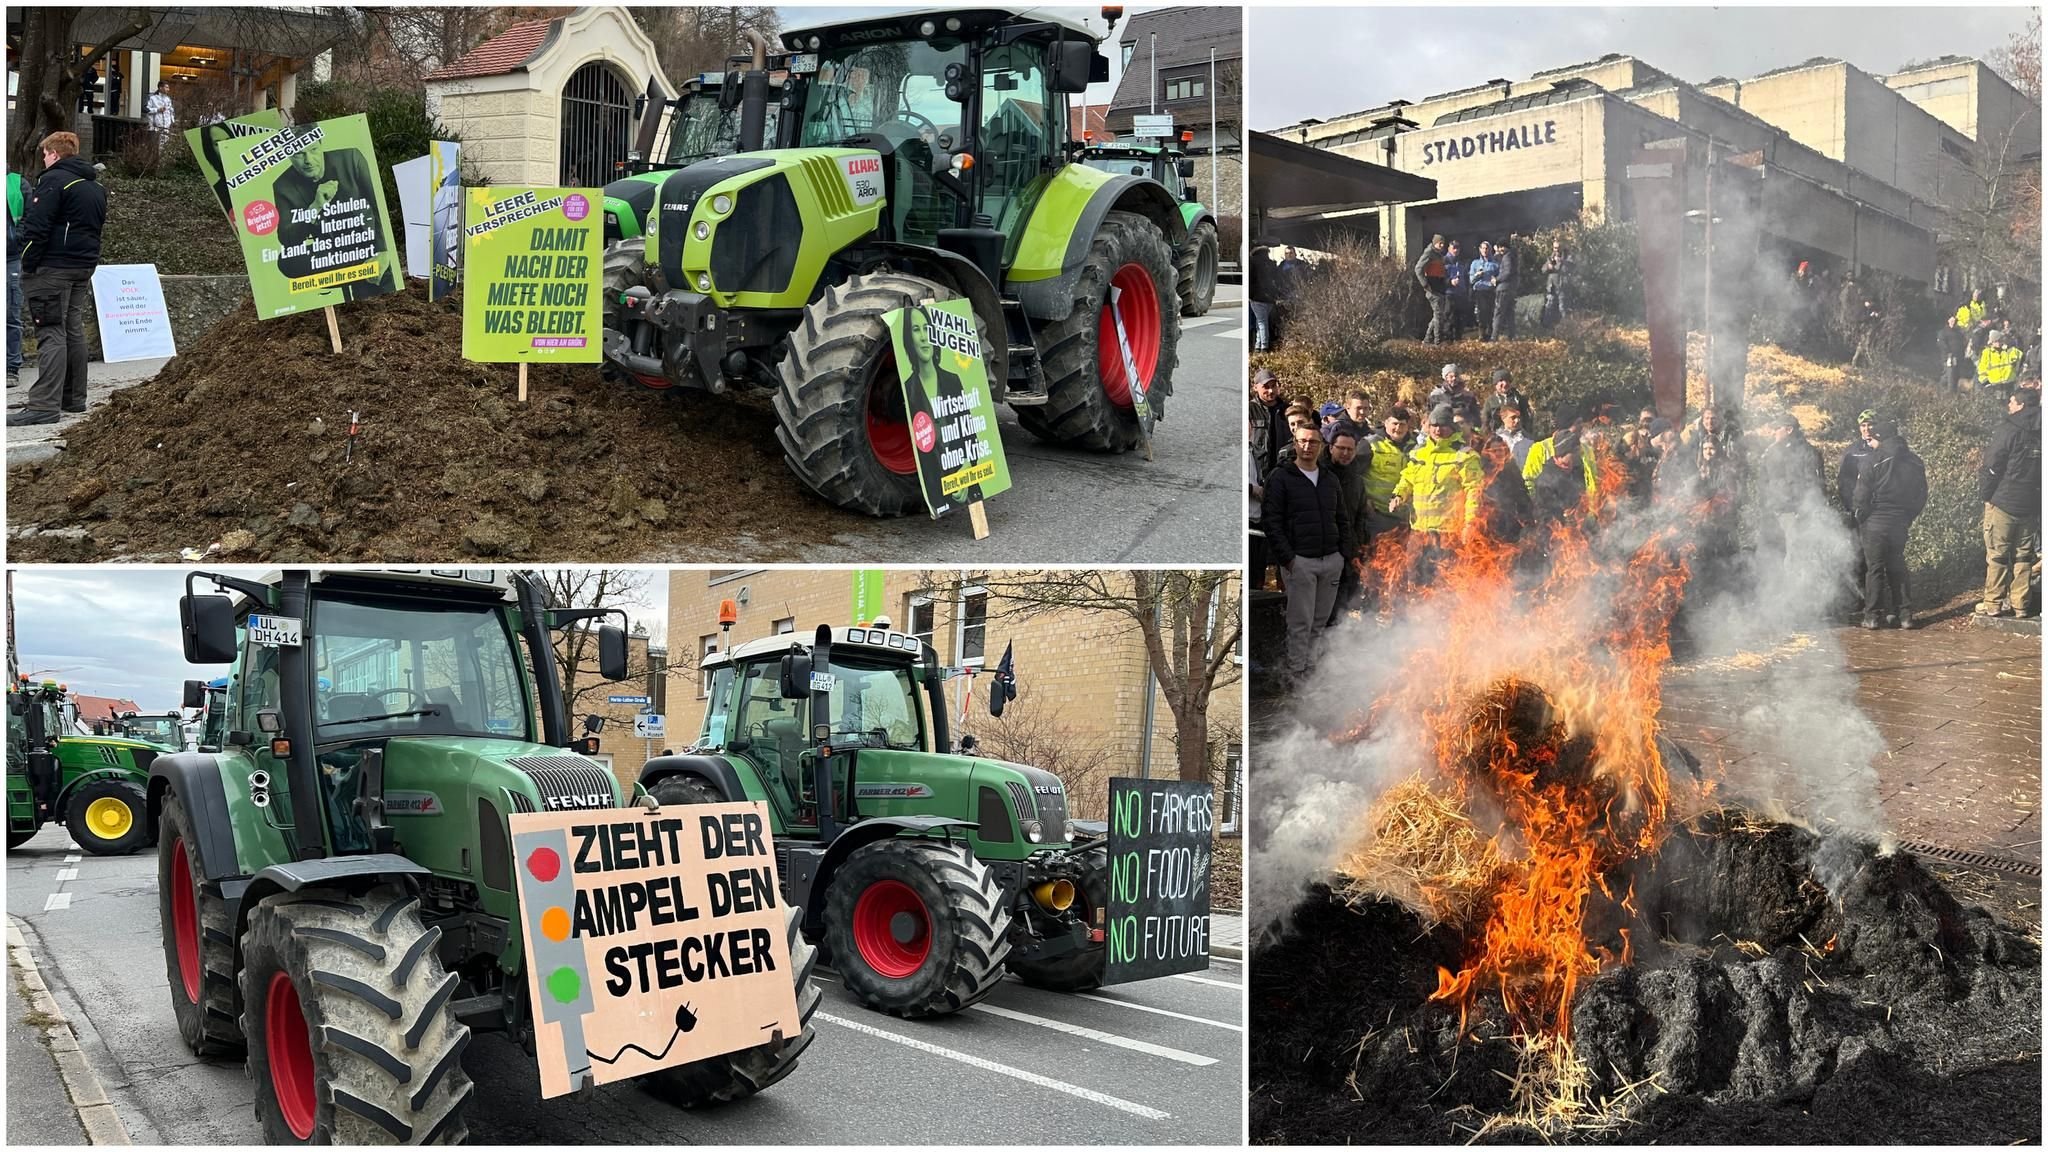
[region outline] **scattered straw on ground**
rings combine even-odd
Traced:
[[[1484,910],[1484,900],[1508,862],[1501,856],[1493,839],[1477,827],[1457,796],[1418,777],[1395,786],[1381,797],[1369,814],[1369,834],[1337,867],[1343,881],[1341,895],[1353,904],[1374,899],[1395,900],[1433,922],[1469,927]]]

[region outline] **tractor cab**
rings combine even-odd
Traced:
[[[7,696],[7,765],[9,821],[9,848],[16,847],[57,816],[62,785],[62,775],[57,753],[57,740],[62,734],[69,691],[55,681],[35,682],[22,675]]]
[[[183,746],[183,717],[175,712],[162,715],[153,715],[131,712],[119,717],[114,734],[152,745],[164,750],[177,750]]]
[[[1191,181],[1195,174],[1195,162],[1184,154],[1184,147],[1192,138],[1192,132],[1183,131],[1178,139],[1154,143],[1126,142],[1089,143],[1078,155],[1078,162],[1092,169],[1113,174],[1126,174],[1147,177],[1164,185],[1175,198],[1188,204],[1199,199],[1198,190]]]

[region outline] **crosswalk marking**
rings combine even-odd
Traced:
[[[44,908],[45,912],[70,908],[73,894],[66,892],[61,893],[53,893],[48,896]]]
[[[972,1005],[972,1010],[1077,1036],[1133,1051],[1156,1056],[1199,1067],[1217,1063],[1217,1059],[1165,1046],[1134,1039],[1067,1022],[1033,1015],[985,1003]]]
[[[56,876],[56,882],[60,884],[77,878],[78,874],[78,868],[66,868],[60,869]]]

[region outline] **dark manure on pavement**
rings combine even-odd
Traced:
[[[1610,968],[1580,987],[1572,1013],[1570,1047],[1585,1102],[1572,1121],[1542,1129],[1495,1120],[1514,1111],[1519,1050],[1496,991],[1477,996],[1461,1043],[1457,1008],[1430,1002],[1439,966],[1455,971],[1466,952],[1462,937],[1390,902],[1349,905],[1322,887],[1291,913],[1282,934],[1252,955],[1252,1135],[1260,1143],[1529,1143],[2040,1143],[2041,956],[2038,940],[1961,903],[1911,855],[1722,810],[1688,823],[1631,873],[1639,903],[1633,966]],[[1618,949],[1621,912],[1587,926],[1592,940]]]
[[[9,552],[15,560],[174,559],[180,549],[218,544],[221,559],[441,562],[460,557],[564,561],[747,553],[755,559],[801,559],[802,546],[869,523],[810,497],[785,468],[766,398],[675,396],[604,381],[595,365],[534,365],[529,370],[528,403],[517,402],[517,365],[463,361],[459,306],[406,291],[341,308],[344,352],[332,355],[322,314],[259,321],[247,301],[147,383],[123,390],[68,432],[64,453],[8,470]],[[351,461],[344,460],[350,410],[364,419]]]

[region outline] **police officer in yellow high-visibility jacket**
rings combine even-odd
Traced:
[[[1957,323],[1966,333],[1975,331],[1976,327],[1984,320],[1987,314],[1987,306],[1983,299],[1982,289],[1977,289],[1972,292],[1971,299],[1959,307],[1956,312]]]
[[[1987,345],[1979,355],[1977,366],[1977,381],[1979,389],[2009,394],[2016,381],[2018,370],[2023,354],[2022,350],[2007,343],[2002,330],[1994,329],[1989,334]]]
[[[1457,438],[1454,412],[1449,404],[1439,404],[1430,414],[1426,442],[1413,450],[1396,486],[1391,506],[1397,512],[1403,505],[1412,505],[1410,524],[1412,531],[1443,536],[1464,535],[1476,521],[1484,477],[1479,453],[1468,448]]]

